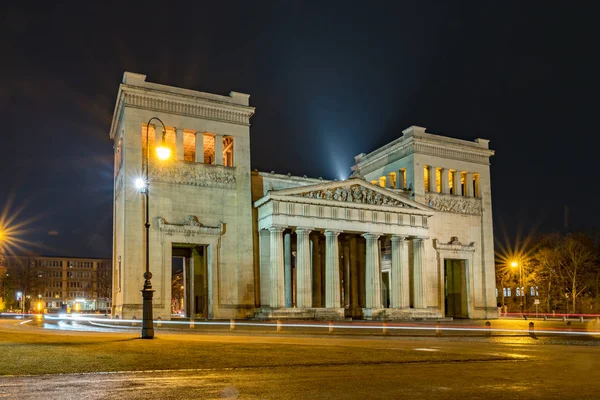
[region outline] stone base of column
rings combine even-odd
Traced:
[[[404,321],[427,320],[438,320],[442,318],[442,314],[440,310],[433,309],[395,308],[363,308],[363,320],[381,320]]]
[[[344,308],[279,308],[264,307],[256,309],[254,317],[256,319],[283,319],[306,320],[344,320]]]
[[[442,314],[441,310],[435,309],[429,309],[401,308],[388,308],[383,310],[381,314],[380,313],[381,319],[390,320],[402,321],[427,320],[438,320],[442,318]]]

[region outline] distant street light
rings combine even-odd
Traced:
[[[164,123],[157,117],[151,117],[147,124],[146,133],[145,175],[145,179],[140,178],[136,179],[135,184],[136,188],[146,195],[145,225],[146,233],[146,266],[144,276],[144,284],[142,292],[143,300],[143,305],[142,328],[141,338],[146,339],[154,339],[153,315],[152,304],[153,292],[151,282],[152,275],[149,269],[149,242],[150,232],[149,209],[149,172],[150,150],[149,136],[150,124],[153,120],[159,121],[163,128],[162,135],[162,142],[156,149],[157,157],[162,160],[167,160],[170,156],[171,150],[165,145],[166,127]]]

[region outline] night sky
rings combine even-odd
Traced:
[[[564,208],[569,208],[568,230],[596,229],[598,200],[598,122],[599,64],[597,58],[600,34],[596,13],[583,2],[487,1],[434,1],[354,2],[304,1],[271,2],[265,1],[211,1],[143,3],[77,2],[31,8],[5,8],[0,10],[1,81],[0,88],[0,204],[16,223],[26,223],[22,239],[32,242],[24,247],[39,253],[78,256],[111,256],[112,239],[113,142],[107,137],[118,88],[124,70],[146,74],[148,81],[221,94],[234,90],[251,94],[251,104],[257,108],[251,127],[252,169],[334,179],[347,178],[355,155],[373,150],[397,138],[410,125],[424,126],[431,132],[464,139],[487,138],[497,155],[492,158],[492,186],[495,233],[564,231]]]

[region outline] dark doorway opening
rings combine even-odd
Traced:
[[[172,316],[176,317],[195,318],[208,318],[208,285],[207,262],[207,246],[173,245],[172,252],[172,280],[171,295],[172,301],[171,306],[172,312]]]
[[[468,308],[466,270],[466,260],[458,259],[444,259],[444,279],[445,301],[445,316],[455,318],[468,318]]]

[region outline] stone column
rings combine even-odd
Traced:
[[[436,171],[437,167],[429,166],[429,192],[434,193],[438,192],[437,191],[437,176]]]
[[[466,175],[465,179],[466,191],[466,196],[468,197],[472,197],[474,196],[473,177],[473,173],[471,172],[467,172]]]
[[[175,159],[178,161],[184,160],[184,132],[182,128],[175,128],[176,142],[176,155]]]
[[[442,193],[444,194],[448,194],[450,193],[449,180],[449,170],[445,168],[443,168],[441,172],[442,180]]]
[[[215,135],[215,143],[214,147],[215,151],[215,165],[223,165],[223,136],[221,135]]]
[[[285,307],[292,308],[292,280],[291,249],[291,233],[284,233],[284,267],[285,301]]]
[[[382,308],[381,291],[381,280],[380,259],[378,239],[379,235],[368,233],[362,235],[366,240],[366,253],[365,288],[366,299],[365,304],[365,308]]]
[[[195,134],[195,158],[196,162],[200,163],[204,163],[204,144],[203,146],[204,133],[202,132],[198,132],[198,130]]]
[[[270,232],[265,229],[259,231],[260,261],[260,300],[261,306],[266,306],[270,305],[270,236]]]
[[[454,173],[453,182],[454,194],[459,196],[462,195],[461,182],[461,171],[457,169]]]
[[[296,304],[298,308],[308,308],[312,307],[312,295],[311,272],[311,244],[309,237],[311,230],[303,228],[296,228],[297,243],[296,274],[297,272],[296,293]]]
[[[326,287],[325,296],[326,300],[325,303],[325,307],[330,308],[341,308],[340,299],[340,290],[339,267],[339,245],[338,241],[339,231],[331,231],[325,231],[326,241],[326,276],[325,283]]]
[[[405,282],[404,277],[404,271],[403,258],[405,237],[401,236],[392,236],[391,239],[392,247],[391,280],[391,308],[404,308],[409,306],[408,302],[404,302],[407,296],[403,295],[408,291],[408,282]]]
[[[424,251],[424,238],[413,238],[413,285],[414,295],[413,302],[414,308],[419,309],[427,308],[426,301],[426,285],[423,265]]]
[[[284,290],[284,250],[282,233],[285,229],[282,227],[270,227],[270,282],[270,306],[274,308],[282,307],[285,305]]]

